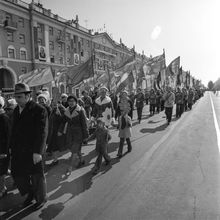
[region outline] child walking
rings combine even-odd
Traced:
[[[127,111],[123,111],[121,116],[119,118],[119,133],[118,135],[120,139],[120,142],[117,156],[120,158],[122,157],[124,141],[126,140],[128,148],[128,152],[131,152],[132,148],[130,139],[131,135],[132,120],[131,119],[128,115]]]
[[[111,138],[111,134],[110,136],[108,129],[105,126],[103,121],[101,119],[97,119],[97,127],[96,131],[86,140],[88,141],[93,139],[96,138],[96,151],[98,155],[96,160],[95,165],[93,172],[93,174],[97,174],[101,167],[102,161],[102,157],[104,157],[106,165],[110,164],[111,159],[107,151],[108,142]]]

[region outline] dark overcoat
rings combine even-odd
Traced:
[[[5,158],[0,159],[0,176],[6,174],[7,174],[9,162],[9,149],[10,125],[10,121],[8,117],[5,112],[0,112],[0,154],[4,154],[8,156]]]
[[[67,127],[63,129],[65,130],[64,132],[66,135],[66,148],[70,149],[72,153],[78,153],[81,146],[84,140],[88,138],[89,135],[88,130],[86,117],[84,109],[77,104],[76,108],[71,113],[69,106],[66,110],[64,114],[64,122],[65,120],[67,126],[64,127]]]
[[[49,118],[49,126],[48,141],[48,145],[47,152],[61,151],[64,147],[65,142],[64,139],[65,138],[64,135],[60,136],[58,136],[58,132],[60,127],[63,123],[63,120],[65,109],[61,104],[58,108],[58,111],[55,107],[52,111]]]
[[[14,111],[13,115],[13,119],[11,141],[11,153],[12,157],[11,166],[12,175],[17,177],[21,177],[34,174],[43,174],[43,163],[42,161],[34,165],[33,162],[33,153],[43,154],[45,150],[46,142],[48,131],[48,118],[46,109],[42,106],[38,104],[33,101],[29,101],[21,113],[19,111],[19,107],[17,106]]]

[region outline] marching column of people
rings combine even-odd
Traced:
[[[37,103],[32,100],[30,87],[22,82],[15,85],[14,98],[6,101],[0,95],[0,199],[7,195],[7,188],[5,182],[5,176],[11,173],[16,186],[22,196],[26,196],[22,206],[27,206],[36,200],[35,207],[37,209],[42,207],[47,202],[47,186],[44,172],[45,158],[51,155],[52,159],[50,166],[54,166],[59,163],[58,152],[69,150],[71,153],[66,174],[69,176],[74,168],[79,168],[86,163],[81,152],[83,144],[91,140],[96,139],[96,148],[97,158],[93,170],[93,174],[97,174],[101,167],[103,157],[106,165],[111,164],[111,159],[108,153],[108,144],[111,138],[109,126],[117,127],[119,140],[117,155],[120,159],[123,155],[123,147],[126,139],[127,145],[127,153],[132,151],[131,139],[132,133],[132,120],[137,120],[139,124],[142,119],[142,115],[145,102],[149,105],[149,116],[159,113],[165,109],[165,113],[168,125],[171,123],[174,104],[176,104],[176,117],[180,118],[184,111],[191,110],[193,105],[203,94],[202,90],[176,88],[176,91],[169,87],[159,90],[152,89],[143,93],[139,87],[136,94],[123,90],[119,96],[112,91],[108,97],[109,90],[106,87],[96,88],[92,91],[83,91],[81,100],[74,95],[61,94],[61,101],[55,100],[50,100],[47,93],[39,92],[37,99]],[[137,111],[137,119],[133,119],[134,106]],[[115,124],[115,120],[118,120],[118,125]]]

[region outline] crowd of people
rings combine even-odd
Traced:
[[[189,89],[177,87],[174,91],[170,86],[163,90],[153,90],[144,92],[139,87],[135,94],[123,90],[119,95],[108,91],[107,87],[95,88],[94,90],[82,92],[82,97],[77,97],[73,95],[62,94],[60,100],[50,100],[49,92],[39,91],[36,102],[31,97],[32,92],[27,84],[19,83],[15,85],[14,98],[6,100],[0,95],[0,198],[7,196],[7,188],[5,182],[5,176],[9,174],[13,177],[14,183],[22,196],[27,195],[23,203],[24,207],[30,205],[35,198],[35,209],[41,208],[47,202],[46,183],[46,179],[44,173],[44,160],[48,155],[53,158],[50,166],[54,166],[59,163],[58,152],[67,150],[71,151],[71,155],[66,173],[66,175],[70,175],[73,168],[79,168],[85,164],[81,151],[83,144],[87,144],[91,140],[96,139],[96,146],[97,158],[93,170],[93,174],[97,174],[101,167],[103,157],[106,165],[111,164],[111,159],[108,153],[108,143],[111,138],[109,127],[112,126],[119,130],[118,136],[120,140],[117,155],[120,159],[123,155],[123,150],[124,142],[127,141],[127,153],[132,151],[131,139],[132,131],[132,124],[133,116],[133,112],[136,108],[137,114],[137,121],[141,124],[143,108],[146,104],[149,105],[149,117],[164,110],[166,115],[167,125],[171,123],[173,108],[176,104],[176,117],[180,118],[184,111],[191,110],[193,105],[203,94],[202,90]]]

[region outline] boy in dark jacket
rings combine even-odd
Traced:
[[[103,121],[101,119],[97,119],[97,127],[96,131],[86,140],[88,141],[93,139],[96,138],[96,151],[98,155],[97,159],[96,160],[94,169],[93,174],[97,174],[101,167],[102,159],[103,156],[104,158],[107,166],[110,163],[111,159],[107,152],[107,148],[108,142],[111,138],[111,137],[108,130],[105,126]]]

